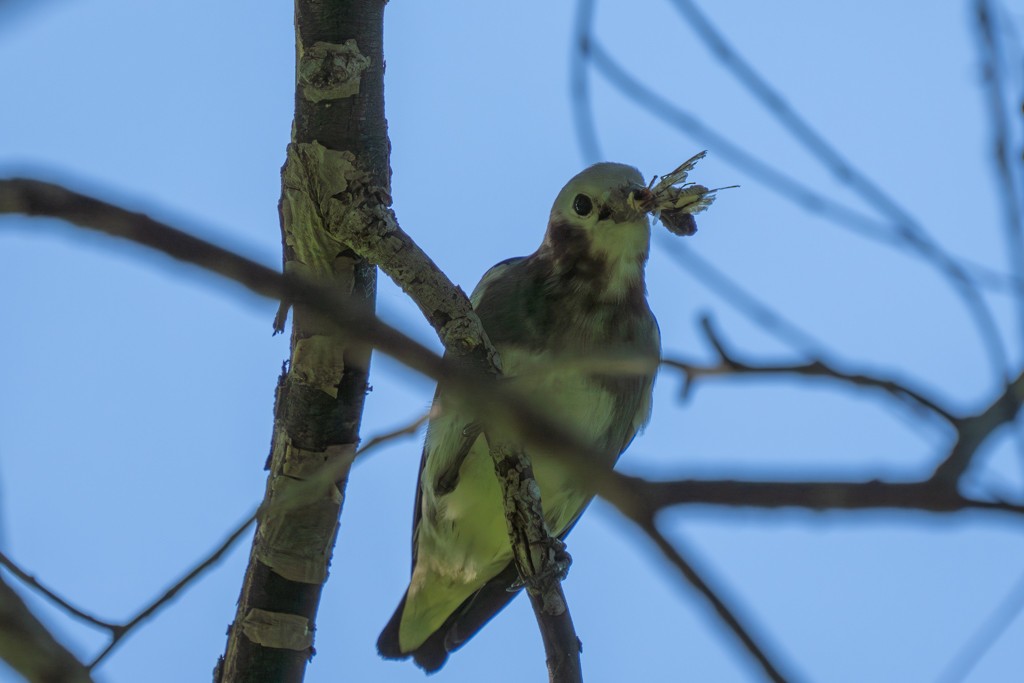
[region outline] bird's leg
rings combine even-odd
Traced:
[[[508,588],[508,592],[515,592],[524,587],[536,588],[552,577],[556,577],[561,581],[565,580],[572,562],[571,555],[567,552],[565,543],[557,538],[549,538],[550,544],[546,551],[550,554],[549,561],[543,564],[543,569],[537,574],[526,580],[519,576]]]

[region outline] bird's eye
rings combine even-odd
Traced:
[[[573,208],[578,216],[583,217],[589,216],[593,209],[593,204],[591,199],[585,194],[577,194],[573,202]]]

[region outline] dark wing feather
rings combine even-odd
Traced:
[[[397,658],[405,658],[411,654],[418,665],[429,673],[439,670],[444,664],[450,654],[464,645],[521,592],[521,587],[512,588],[521,579],[514,563],[510,562],[502,571],[471,596],[416,650],[411,653],[399,653],[397,647],[398,624],[404,604],[404,600],[382,635],[393,632],[394,655],[386,654],[378,641],[378,648],[383,656]],[[638,431],[630,426],[624,433],[610,436],[621,439],[619,453],[626,450]],[[559,537],[563,541],[583,514],[589,503],[583,506]],[[627,401],[620,409],[637,411],[640,401]],[[651,379],[642,380],[649,386]]]
[[[510,589],[520,580],[515,564],[510,562],[505,568],[459,606],[439,628],[414,652],[401,652],[397,633],[406,601],[404,597],[380,636],[377,645],[381,655],[388,658],[403,659],[412,656],[417,664],[429,673],[439,670],[452,652],[463,646],[519,593],[521,588]],[[514,301],[526,302],[535,306],[545,302],[545,296],[513,296],[503,289],[510,287],[536,286],[538,279],[534,277],[500,278],[517,267],[530,269],[531,260],[516,257],[500,263],[485,274],[472,297],[493,341],[500,342],[506,331],[495,321],[506,320],[540,320],[548,322],[549,316],[538,315],[538,311],[514,311],[515,315],[497,316],[489,310],[492,304]],[[633,419],[649,389],[654,377],[609,377],[601,378],[605,388],[616,394],[616,412],[620,419],[614,420],[621,428],[607,435],[605,446],[609,451],[621,454],[636,436],[638,426]],[[630,325],[622,326],[634,332],[643,331],[637,336],[650,339],[652,348],[642,349],[657,357],[659,344],[656,322],[641,294],[640,299],[642,306],[632,310]],[[426,456],[425,448],[421,461],[413,523],[413,568],[416,562],[416,533],[421,517],[421,482]],[[520,337],[525,332],[537,342],[551,338],[551,331],[540,325],[539,329],[517,330]],[[563,541],[588,506],[584,505],[559,536]],[[453,487],[463,455],[454,465],[456,470],[444,476],[446,484],[450,478]],[[496,285],[492,290],[493,298],[487,296],[487,285]],[[470,443],[480,434],[474,433],[469,439]]]
[[[406,601],[405,594],[378,639],[377,648],[382,657],[392,659],[405,659],[413,655],[416,662],[427,671],[435,671],[441,667],[447,658],[449,650],[445,648],[446,634],[481,593],[485,592],[510,569],[506,568],[501,574],[468,599],[453,614],[444,625],[414,652],[402,652],[399,641],[399,628]],[[427,457],[426,447],[423,448],[419,467],[413,515],[412,536],[411,570],[415,568],[417,560],[417,534],[422,514],[422,479]],[[450,469],[442,474],[440,484],[453,490],[457,482],[458,470],[480,432],[478,428],[467,436]],[[522,256],[501,261],[486,272],[470,297],[477,303],[487,286],[514,264],[523,260]],[[514,582],[517,575],[511,564],[512,576],[501,590],[503,601],[488,608],[487,616],[469,631],[464,626],[461,632],[469,634],[459,643],[466,641],[474,634],[516,594],[503,590]],[[434,403],[439,397],[439,388],[434,394]]]
[[[399,641],[399,628],[406,601],[406,594],[403,594],[401,601],[387,624],[382,630],[377,642],[377,648],[380,655],[385,658],[392,659],[407,659],[412,653],[402,652]],[[416,538],[421,516],[422,489],[421,484],[427,454],[425,446],[422,452],[417,481],[413,516],[412,533],[412,543],[411,572],[415,567],[417,556],[417,547]],[[435,401],[438,396],[435,392]]]

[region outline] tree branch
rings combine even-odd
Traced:
[[[785,683],[791,679],[783,676],[776,662],[777,656],[769,657],[760,643],[760,637],[755,638],[736,613],[734,608],[730,608],[719,594],[683,555],[679,548],[679,541],[672,545],[655,526],[653,519],[633,520],[652,540],[666,558],[693,587],[702,595],[725,625],[737,638],[743,646],[755,659],[769,679],[777,683]]]
[[[681,479],[669,481],[651,481],[630,477],[630,483],[636,495],[656,510],[682,505],[708,505],[738,507],[771,508],[797,507],[817,511],[839,510],[896,509],[949,513],[973,509],[1024,514],[1024,505],[976,500],[962,496],[955,485],[936,479],[904,483],[886,482],[874,479],[860,482],[837,481],[790,482],[690,479]]]
[[[697,279],[702,286],[718,294],[726,303],[766,331],[787,344],[796,351],[808,357],[819,355],[824,345],[810,333],[788,319],[758,298],[708,261],[699,256],[695,251],[678,242],[666,243],[667,247],[665,251],[680,267]]]
[[[998,642],[1001,636],[1011,625],[1024,609],[1024,575],[1022,575],[1003,599],[1001,599],[993,611],[949,661],[937,680],[937,683],[962,683],[980,661],[987,651]]]
[[[565,571],[554,548],[563,546],[559,540],[552,537],[545,521],[540,493],[529,457],[524,449],[511,446],[518,440],[500,429],[506,419],[481,415],[502,492],[510,541],[517,569],[527,589],[545,648],[550,682],[573,683],[582,681],[579,644],[561,584]],[[392,212],[386,211],[363,231],[346,239],[353,249],[376,264],[416,302],[444,345],[450,360],[463,368],[476,386],[493,386],[494,378],[500,376],[500,361],[468,299],[398,225]]]
[[[501,444],[490,449],[502,490],[506,517],[515,563],[532,605],[545,648],[549,678],[551,682],[582,683],[582,670],[580,662],[580,642],[576,634],[561,583],[568,569],[568,556],[561,541],[552,537],[547,526],[530,461],[524,457],[521,449],[510,446],[512,439],[497,436],[493,429],[485,435],[489,442]]]
[[[904,212],[883,192],[868,181],[854,183],[845,179],[870,202],[883,204],[895,222],[891,225],[881,225],[876,220],[827,197],[753,156],[633,77],[591,36],[586,42],[585,55],[612,85],[660,118],[713,146],[722,158],[760,179],[770,188],[808,211],[825,216],[836,224],[877,242],[907,249],[943,274],[975,320],[980,338],[1001,380],[1006,378],[1007,357],[989,307],[977,291],[977,285],[965,266],[944,251]],[[983,270],[986,281],[1011,282],[1013,292],[1018,292],[1022,284],[1019,278],[1007,278],[975,264],[973,270]]]
[[[662,358],[662,364],[682,371],[686,378],[684,393],[690,390],[695,382],[707,378],[743,375],[752,376],[775,376],[790,375],[830,379],[861,388],[880,390],[898,399],[908,402],[916,407],[931,412],[953,426],[957,425],[959,418],[922,392],[894,379],[860,372],[851,372],[838,369],[822,358],[815,358],[803,363],[755,363],[739,359],[726,345],[708,317],[704,317],[701,322],[707,341],[714,349],[718,358],[718,363],[711,365],[680,359]]]
[[[886,244],[895,244],[897,240],[887,225],[858,210],[849,207],[820,193],[812,187],[788,175],[751,154],[663,96],[634,78],[603,46],[594,36],[589,36],[585,55],[596,71],[621,92],[670,125],[706,143],[720,157],[759,180],[776,193],[807,211],[821,215],[856,234]]]
[[[214,679],[223,683],[301,681],[311,658],[318,608],[334,550],[347,477],[357,443],[368,382],[370,348],[324,316],[299,293],[283,291],[281,279],[263,278],[283,302],[274,329],[281,332],[288,304],[294,306],[289,362],[278,382],[266,490],[235,617]],[[372,320],[376,293],[376,268],[344,244],[332,223],[340,218],[355,225],[367,223],[389,198],[390,166],[383,94],[383,0],[295,0],[296,77],[292,139],[286,151],[279,208],[285,271],[330,292],[332,306]],[[324,486],[316,475],[333,468],[341,474]],[[336,217],[327,215],[325,203],[331,196]]]
[[[255,511],[249,516],[233,531],[228,536],[214,552],[199,562],[188,572],[173,585],[136,614],[131,620],[113,629],[113,637],[109,644],[89,665],[90,670],[94,668],[111,653],[125,636],[140,624],[152,616],[162,607],[169,603],[178,593],[189,585],[200,575],[219,561],[223,556],[249,528],[258,517]]]
[[[284,275],[140,214],[46,183],[22,179],[0,181],[0,212],[62,217],[78,225],[150,246],[187,263],[202,266],[246,286],[250,290],[276,300],[286,300],[318,313],[326,322],[345,330],[350,342],[371,345],[417,371],[445,384],[445,390],[474,403],[483,422],[521,436],[525,445],[534,445],[555,453],[576,473],[579,483],[609,500],[627,517],[645,508],[643,501],[631,496],[624,477],[609,468],[592,466],[598,456],[579,443],[560,426],[527,405],[522,398],[494,382],[493,376],[466,368],[466,363],[450,359],[443,359],[399,331],[387,325],[363,307],[351,306],[351,299],[333,289],[310,282],[300,273]],[[541,629],[548,643],[555,635],[561,644],[557,652],[578,654],[578,639],[567,631],[568,619],[535,610],[538,620],[549,620],[549,625]],[[558,567],[544,568],[543,564],[532,584],[543,595],[558,595],[561,588],[552,588],[561,575]],[[549,661],[564,661],[564,656],[549,652]],[[529,464],[520,460],[516,467],[524,473]],[[307,472],[310,477],[321,470],[322,465]],[[519,499],[522,506],[531,505],[529,498]],[[523,486],[532,495],[536,487]]]
[[[446,362],[400,332],[381,323],[373,314],[352,305],[351,299],[334,290],[309,283],[300,275],[281,275],[251,261],[137,213],[43,182],[24,179],[0,180],[0,212],[51,216],[155,248],[180,260],[200,266],[234,280],[263,295],[330,315],[351,340],[374,346],[436,380],[446,378],[447,384],[455,383],[453,390],[467,392],[479,399],[480,385],[488,384],[480,367],[491,368],[496,357],[465,297],[429,261],[415,262],[422,252],[411,247],[412,239],[400,232],[389,211],[378,214],[381,220],[370,223],[377,236],[362,239],[394,250],[384,260],[396,281],[425,277],[428,270],[438,271],[433,280],[448,282],[448,294],[433,301],[431,321],[442,340],[450,344],[455,358]],[[534,583],[545,595],[560,592],[556,585],[562,572],[543,567]],[[543,632],[567,634],[567,616],[542,612],[537,615],[539,622],[551,621]],[[517,490],[521,509],[539,509],[539,488],[524,486]],[[557,652],[579,651],[575,633],[565,635]],[[515,454],[520,471],[533,472],[524,453]],[[501,409],[489,409],[490,420],[507,420]],[[563,661],[564,656],[549,652],[549,661]],[[519,419],[520,424],[530,421],[529,413]],[[312,468],[307,468],[307,475],[312,476]]]
[[[0,563],[26,584],[45,596],[71,615],[110,632],[112,641],[86,666],[86,671],[91,671],[116,648],[119,643],[135,628],[151,617],[204,572],[218,562],[251,525],[255,520],[258,513],[254,512],[233,531],[221,544],[218,548],[199,562],[163,593],[138,612],[129,621],[119,624],[100,619],[83,611],[58,595],[25,571],[4,554],[0,552]]]
[[[590,164],[597,163],[603,159],[596,129],[590,92],[589,74],[586,63],[592,32],[595,0],[578,0],[575,14],[572,41],[574,45],[570,55],[571,102],[578,144],[585,163]]]
[[[0,180],[0,211],[62,216],[84,226],[149,245],[182,260],[205,267],[239,282],[253,291],[278,300],[284,298],[315,311],[334,324],[344,327],[353,340],[374,346],[413,369],[437,380],[444,380],[446,390],[477,404],[482,418],[516,431],[526,442],[556,453],[586,485],[631,519],[643,519],[657,509],[684,504],[772,507],[798,506],[816,510],[841,509],[895,508],[947,512],[971,509],[1024,513],[1024,507],[1007,503],[976,501],[959,496],[954,485],[941,479],[905,484],[877,482],[825,482],[803,483],[779,482],[704,481],[648,482],[593,465],[594,456],[545,416],[531,409],[520,398],[451,359],[443,359],[362,308],[352,308],[349,299],[335,290],[310,283],[299,275],[284,275],[138,214],[38,181]],[[996,429],[1000,409],[990,406],[983,428]],[[40,201],[40,196],[57,200],[51,212]],[[1010,386],[1021,391],[1024,378]]]
[[[102,620],[78,608],[51,590],[16,564],[5,554],[0,551],[0,564],[13,574],[22,582],[47,598],[62,609],[73,616],[86,622],[107,630],[114,631],[119,628],[119,625]]]
[[[678,11],[693,27],[695,34],[748,91],[788,130],[796,141],[822,162],[838,181],[847,186],[890,219],[891,228],[905,247],[920,256],[946,278],[973,317],[983,344],[998,377],[1004,380],[1008,375],[1008,360],[997,325],[989,307],[960,263],[943,249],[913,217],[879,185],[855,167],[788,104],[784,97],[767,82],[730,44],[691,0],[672,0]]]
[[[54,638],[48,630],[38,621],[13,589],[0,576],[0,657],[30,683],[93,683],[87,668]]]
[[[977,414],[958,419],[956,424],[957,432],[957,439],[949,454],[937,467],[932,475],[932,479],[954,482],[958,480],[968,468],[979,449],[998,428],[1015,420],[1024,401],[1024,372],[1020,373],[990,405]]]
[[[1024,280],[1024,211],[1021,206],[1023,199],[1010,162],[1011,157],[1009,127],[1006,117],[1006,99],[1003,90],[1004,75],[1001,66],[998,32],[994,22],[991,3],[987,0],[976,0],[975,7],[977,22],[987,109],[992,129],[992,157],[995,165],[998,188],[996,194],[1000,201],[1003,214],[1003,227],[1007,250],[1008,264],[1013,277]],[[1018,290],[1016,294],[1016,311],[1021,338],[1024,338],[1024,295]]]

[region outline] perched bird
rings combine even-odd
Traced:
[[[650,225],[647,214],[665,210],[697,212],[709,204],[714,191],[690,184],[684,193],[673,187],[703,154],[664,179],[653,194],[636,168],[618,163],[598,163],[571,179],[556,197],[542,244],[533,255],[505,260],[486,272],[470,299],[500,357],[504,375],[543,412],[597,453],[606,453],[611,466],[649,419],[654,372],[660,353],[659,328],[646,300],[645,267],[649,255]],[[412,574],[408,589],[377,643],[380,654],[388,658],[412,658],[427,672],[435,671],[518,593],[518,575],[512,557],[501,493],[486,439],[472,417],[446,404],[442,390],[438,392],[424,447],[414,513]],[[548,452],[528,448],[551,535],[565,537],[590,499]],[[586,358],[642,359],[643,372],[600,374]]]

